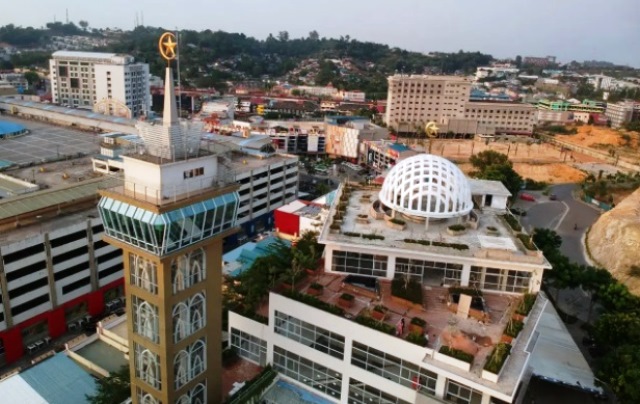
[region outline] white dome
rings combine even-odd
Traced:
[[[473,207],[470,187],[467,179],[463,173],[455,164],[441,157],[429,154],[420,154],[401,161],[391,169],[385,179],[379,195],[380,201],[386,206],[398,212],[415,216],[433,218],[448,218],[462,216],[468,214]]]

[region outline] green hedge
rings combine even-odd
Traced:
[[[472,363],[474,358],[474,356],[463,351],[447,346],[442,346],[439,351],[442,354],[444,354],[468,363]]]
[[[386,237],[374,234],[364,234],[363,233],[362,238],[372,240],[384,240],[385,238]]]
[[[421,283],[417,282],[414,280],[410,280],[405,289],[405,280],[401,278],[397,278],[392,280],[391,291],[391,295],[408,300],[413,303],[420,304],[420,306],[423,302],[423,291]]]
[[[323,290],[323,285],[320,284],[316,282],[314,282],[308,287],[311,289],[319,290]]]
[[[277,372],[272,369],[270,365],[267,365],[257,376],[248,382],[232,396],[226,399],[225,404],[238,404],[250,402],[253,399],[259,397],[263,394],[265,389],[269,387],[277,375]]]
[[[509,214],[507,214],[501,216],[514,231],[521,231],[522,227],[514,216]]]
[[[404,239],[403,241],[406,243],[418,244],[428,246],[432,246],[452,248],[458,250],[468,250],[469,246],[465,244],[455,243],[449,243],[434,241],[427,240],[411,239]]]
[[[326,311],[332,314],[341,316],[344,315],[344,311],[342,308],[332,305],[321,300],[315,297],[295,291],[286,290],[282,294],[287,297],[293,299],[324,311]]]
[[[495,346],[484,367],[484,369],[490,372],[498,375],[503,366],[510,353],[512,346],[509,344],[504,343],[500,343]]]
[[[401,225],[405,225],[406,223],[405,221],[400,219],[394,218],[393,218],[388,221],[394,224]]]
[[[395,335],[395,327],[384,322],[379,321],[369,317],[362,315],[356,317],[355,321],[360,324],[387,334],[391,335]]]
[[[419,317],[413,317],[411,320],[411,324],[423,327],[426,326],[426,321],[423,319]]]
[[[516,338],[520,332],[521,332],[524,327],[524,323],[521,321],[511,319],[507,324],[504,331],[504,334],[513,338]]]
[[[447,228],[450,230],[455,232],[462,231],[463,231],[467,228],[463,225],[461,224],[453,224],[455,225],[451,225]]]
[[[419,333],[411,333],[406,337],[406,341],[410,342],[423,347],[427,346],[428,342],[427,338],[423,334]]]
[[[532,241],[530,236],[526,234],[521,233],[517,235],[517,238],[522,242],[526,249],[527,249],[531,251],[536,251],[537,249],[535,245]]]
[[[340,296],[340,300],[341,299],[348,301],[352,301],[354,300],[354,296],[350,294],[346,293],[344,293]]]
[[[522,301],[519,305],[515,313],[526,316],[529,314],[533,307],[535,303],[537,295],[533,294],[528,294],[528,293],[523,296],[523,300]]]

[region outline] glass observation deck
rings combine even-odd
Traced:
[[[164,255],[215,235],[234,226],[239,202],[239,196],[237,192],[232,192],[160,214],[108,197],[102,197],[98,205],[98,210],[104,224],[105,232],[108,236],[143,249],[157,255]]]

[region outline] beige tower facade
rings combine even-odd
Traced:
[[[122,186],[102,191],[99,209],[105,228],[105,241],[123,250],[124,272],[126,289],[131,383],[133,404],[200,404],[221,402],[221,275],[222,239],[234,232],[239,198],[236,185],[224,181],[225,176],[218,168],[216,156],[207,154],[196,148],[185,150],[183,146],[193,133],[176,119],[172,71],[168,66],[166,87],[164,131],[157,131],[158,124],[142,123],[138,127],[146,147],[129,156],[123,156],[125,177]],[[165,34],[161,40],[161,47],[168,42],[174,47],[173,36]]]

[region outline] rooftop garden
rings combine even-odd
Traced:
[[[392,296],[398,297],[409,301],[416,304],[423,304],[423,293],[422,284],[408,277],[403,277],[401,278],[396,278],[392,280],[391,288],[391,292]]]
[[[524,316],[528,316],[534,305],[536,300],[537,295],[535,294],[530,294],[528,293],[524,295],[522,300],[518,306],[516,310],[516,313]]]
[[[495,374],[499,374],[511,351],[512,345],[505,343],[498,343],[494,348],[491,354],[488,358],[483,369]]]
[[[409,238],[403,240],[405,243],[418,244],[426,246],[430,246],[443,247],[452,248],[458,250],[468,250],[469,246],[465,244],[457,243],[448,243],[428,240],[416,239],[407,239]]]
[[[439,353],[446,355],[465,362],[469,363],[473,363],[474,356],[461,350],[449,347],[450,346],[442,346],[439,351]]]
[[[500,217],[508,224],[511,229],[517,232],[518,232],[522,231],[522,227],[518,221],[513,215],[509,214],[505,214]]]

